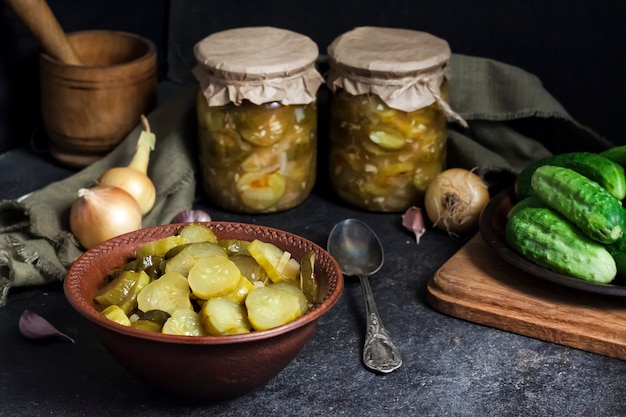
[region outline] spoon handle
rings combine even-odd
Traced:
[[[374,371],[384,373],[388,373],[400,367],[402,363],[402,359],[398,350],[392,341],[380,318],[374,299],[372,291],[367,277],[363,275],[359,275],[360,282],[365,296],[365,301],[367,320],[367,324],[365,341],[363,353],[363,360],[366,367]]]

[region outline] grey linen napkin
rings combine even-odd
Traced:
[[[105,157],[71,176],[34,192],[22,200],[5,200],[0,202],[0,306],[6,305],[8,292],[11,287],[39,285],[63,280],[71,263],[84,252],[69,230],[69,209],[80,188],[93,186],[101,174],[111,167],[128,165],[132,156],[143,125],[139,124],[118,146]],[[195,127],[196,123],[194,93],[190,90],[179,94],[147,115],[151,130],[156,136],[155,150],[151,153],[148,174],[154,183],[157,191],[156,204],[143,219],[142,226],[146,227],[170,222],[177,213],[192,206],[196,187],[195,173],[196,159],[191,141],[195,141]]]
[[[450,103],[452,108],[469,123],[468,129],[450,123],[448,147],[448,166],[473,168],[492,184],[502,182],[518,173],[529,162],[549,154],[578,150],[600,151],[612,145],[575,121],[559,103],[546,91],[537,77],[519,68],[489,59],[454,54],[451,59]],[[83,252],[69,231],[68,219],[69,209],[79,188],[93,185],[100,174],[110,167],[127,165],[142,126],[138,126],[117,148],[104,158],[72,176],[35,192],[22,201],[8,200],[0,202],[0,306],[6,304],[8,291],[12,287],[43,284],[63,280],[70,265]],[[157,204],[144,219],[143,227],[168,223],[177,213],[192,206],[196,190],[195,169],[197,158],[194,149],[196,127],[194,89],[186,92],[156,109],[148,118],[157,138],[156,150],[152,152],[149,173],[157,189]],[[319,132],[320,139],[327,138],[326,132]]]

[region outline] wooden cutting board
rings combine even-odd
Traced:
[[[626,298],[586,293],[547,282],[518,270],[501,259],[484,241],[481,235],[477,234],[439,269],[427,285],[427,301],[434,309],[448,315],[507,331],[620,359],[626,359]]]

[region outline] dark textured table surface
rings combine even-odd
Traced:
[[[235,215],[216,208],[200,196],[195,206],[208,210],[215,220],[231,220],[268,225],[299,234],[323,246],[334,223],[346,217],[357,217],[368,223],[380,236],[385,249],[386,264],[371,282],[382,319],[402,353],[404,365],[391,374],[377,375],[366,370],[360,361],[364,335],[364,301],[358,281],[348,278],[341,300],[320,322],[310,342],[287,368],[264,386],[243,397],[223,403],[195,404],[178,401],[155,392],[136,380],[117,364],[99,344],[86,321],[74,311],[65,300],[60,283],[46,287],[11,290],[6,308],[0,308],[0,416],[244,416],[564,416],[626,416],[626,362],[482,326],[447,316],[432,309],[425,301],[426,284],[440,266],[465,243],[429,229],[418,246],[410,233],[402,228],[400,214],[367,213],[351,209],[336,200],[322,183],[301,206],[283,213],[267,215]],[[17,149],[0,156],[0,199],[17,197],[73,173],[25,149]],[[75,344],[57,340],[35,341],[24,338],[18,331],[18,319],[25,308],[39,313],[76,340]]]

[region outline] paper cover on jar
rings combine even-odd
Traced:
[[[197,43],[194,48],[194,54],[198,63],[192,71],[207,99],[209,106],[220,106],[229,103],[241,104],[245,100],[258,104],[273,102],[279,102],[284,105],[297,104],[307,104],[315,101],[317,90],[324,81],[315,67],[315,61],[319,53],[317,45],[309,37],[290,31],[272,27],[248,27],[228,30],[212,34]]]
[[[328,76],[327,83],[332,92],[340,88],[353,95],[376,94],[390,107],[408,112],[429,106],[436,101],[440,104],[447,116],[452,117],[465,126],[465,121],[455,113],[439,94],[441,84],[448,78],[448,63],[451,53],[448,43],[444,40],[430,34],[413,30],[393,28],[371,27],[358,27],[335,39],[328,48],[328,54],[331,61],[331,68]]]

